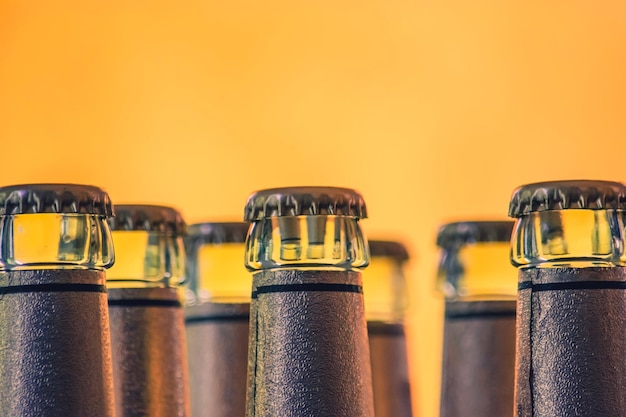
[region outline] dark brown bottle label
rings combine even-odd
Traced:
[[[407,344],[403,324],[371,321],[367,323],[370,350],[375,413],[376,417],[412,417],[412,412],[410,381],[407,354]]]
[[[109,290],[108,300],[110,316],[116,411],[116,417],[157,416],[187,417],[191,415],[190,410],[184,320],[183,312],[176,288],[115,288]]]
[[[192,413],[192,417],[241,417],[245,415],[250,303],[207,303],[185,308]]]
[[[516,301],[457,301],[446,303],[445,311],[443,361],[442,374],[441,417],[481,417],[485,416],[502,417],[512,416],[514,403],[515,327]]]
[[[4,416],[35,417],[114,417],[114,409],[108,308],[104,272],[89,270],[45,270],[0,272],[0,414]]]
[[[370,363],[360,272],[310,270],[289,270],[285,271],[262,271],[254,275],[251,309],[247,404],[247,417],[317,417],[321,416],[374,417],[373,408]]]
[[[587,268],[525,269],[520,271],[517,335],[518,339],[516,361],[516,417],[554,416],[559,417],[574,416],[587,417],[626,416],[626,269],[619,267],[609,268],[593,267]]]

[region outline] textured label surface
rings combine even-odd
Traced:
[[[192,413],[192,417],[243,417],[245,412],[250,304],[207,303],[186,308],[186,322]]]
[[[441,417],[512,417],[514,402],[515,322],[516,301],[481,301],[465,302],[457,301],[446,303],[444,330],[444,343],[442,376]]]
[[[407,350],[406,339],[403,325],[378,322],[368,322],[368,331],[371,361],[375,413],[376,417],[412,417],[411,396],[407,358]]]
[[[516,417],[585,417],[626,416],[626,292],[623,285],[626,275],[624,268],[585,268],[529,269],[520,271],[516,389]]]
[[[289,271],[265,271],[254,274],[253,299],[251,306],[247,412],[247,417],[316,417],[325,416],[348,417],[374,417],[373,408],[369,351],[361,288],[361,276],[358,272],[293,270]]]
[[[114,417],[113,389],[107,297],[104,286],[104,272],[84,270],[47,270],[43,271],[17,271],[0,274],[0,415],[9,417]]]
[[[190,417],[184,318],[175,288],[142,288],[120,289],[109,289],[109,296],[116,411],[116,417]]]

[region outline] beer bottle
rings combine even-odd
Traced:
[[[322,416],[373,417],[370,361],[364,310],[360,269],[368,264],[368,245],[357,220],[366,217],[366,208],[362,196],[353,190],[327,187],[265,189],[250,196],[245,209],[245,220],[252,222],[246,242],[246,267],[253,272],[253,288],[251,305],[247,405],[247,417],[317,417]]]
[[[64,184],[27,184],[0,188],[0,415],[14,417],[114,417],[114,410],[108,309],[106,303],[105,269],[111,266],[114,260],[113,246],[107,220],[113,213],[108,195],[98,187]]]
[[[180,286],[184,280],[184,257],[183,236],[185,232],[185,224],[180,214],[170,207],[146,205],[115,205],[116,217],[110,221],[117,257],[116,264],[110,271],[108,282],[109,294],[108,300],[110,316],[116,410],[117,417],[150,417],[155,416],[190,417],[184,323]]]
[[[403,267],[409,257],[405,246],[398,242],[392,241],[369,240],[370,264],[365,272],[364,285],[365,310],[369,340],[375,413],[376,417],[411,417],[412,413],[406,338],[404,328],[404,318],[407,305],[407,290]]]
[[[522,186],[514,191],[508,214],[516,219],[511,246],[512,264],[519,267],[515,410],[518,417],[552,416],[557,417],[575,417],[626,416],[626,277],[624,245],[624,210],[626,206],[626,185],[612,182],[583,180],[538,183]]]
[[[251,279],[242,262],[245,252],[245,240],[248,228],[248,223],[234,222],[230,223],[200,223],[189,226],[186,244],[189,285],[188,304],[185,310],[190,379],[191,408],[193,417],[243,417],[245,412],[251,283]]]
[[[507,260],[513,221],[477,221],[446,224],[440,228],[437,240],[441,253],[438,275],[438,286],[446,298],[444,326],[442,376],[440,417],[511,417],[513,413],[514,385],[516,295],[515,269],[511,268]]]

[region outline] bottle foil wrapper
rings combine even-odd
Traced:
[[[246,417],[317,417],[321,416],[374,417],[373,409],[370,361],[360,273],[347,271],[301,270],[258,271],[253,277],[253,299],[251,304],[247,412]]]
[[[520,270],[519,278],[520,282],[517,331],[516,417],[557,416],[583,416],[587,417],[626,416],[626,292],[624,284],[626,280],[626,268],[620,267],[609,268],[592,267],[586,268],[528,269]]]
[[[406,338],[403,323],[368,322],[368,332],[370,352],[375,413],[376,417],[412,417],[412,409]]]
[[[14,417],[114,417],[113,386],[107,298],[104,271],[59,269],[0,272],[0,398],[0,415]]]
[[[440,417],[476,417],[493,416],[504,417],[513,415],[514,393],[516,302],[512,301],[451,301],[446,303],[445,309],[442,386]]]
[[[192,417],[243,417],[245,413],[250,307],[250,303],[208,303],[185,307]]]
[[[175,288],[111,288],[109,292],[109,303],[115,391],[116,417],[162,416],[175,417],[190,417],[190,412],[184,319],[184,314]]]

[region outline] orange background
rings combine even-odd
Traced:
[[[409,244],[416,260],[411,267],[413,306],[410,317],[415,401],[422,417],[437,416],[440,356],[441,298],[433,291],[436,260],[434,237],[440,222],[455,219],[505,215],[512,188],[526,182],[564,178],[626,179],[624,161],[626,81],[626,5],[619,1],[399,1],[217,1],[56,2],[0,0],[0,183],[41,182],[76,182],[103,185],[116,202],[152,202],[175,204],[191,220],[239,218],[248,193],[259,188],[303,184],[324,184],[355,187],[365,194],[371,217],[363,224],[371,237],[399,237]]]

